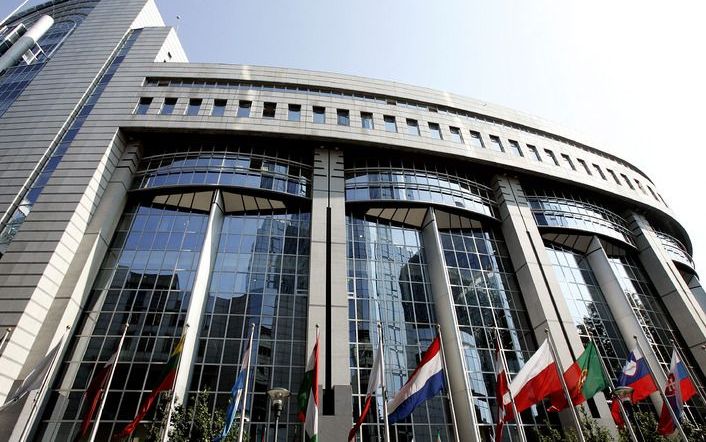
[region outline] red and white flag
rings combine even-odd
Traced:
[[[522,368],[509,385],[509,392],[514,401],[515,408],[518,414],[529,408],[533,405],[540,402],[549,395],[562,391],[561,379],[559,379],[558,372],[548,341],[545,341],[535,353]],[[503,402],[505,406],[506,422],[512,418],[512,414],[511,407],[509,412],[507,405],[510,405],[510,396],[506,396]]]
[[[95,375],[86,391],[84,395],[86,399],[87,408],[83,418],[79,434],[81,438],[86,436],[90,427],[93,418],[103,395],[108,392],[103,392],[108,383],[113,366],[117,361],[118,355],[120,350],[119,348]]]
[[[499,342],[496,342],[496,359],[495,363],[496,381],[496,399],[498,406],[498,414],[495,432],[495,441],[498,442],[502,440],[503,433],[503,429],[507,415],[506,410],[510,405],[510,401],[507,377],[504,367]],[[504,404],[507,400],[508,404]],[[512,413],[510,413],[510,417],[512,417]]]
[[[348,438],[349,442],[355,440],[355,436],[358,430],[366,418],[372,405],[373,399],[378,388],[382,387],[382,382],[383,370],[382,366],[383,362],[382,350],[382,346],[380,345],[375,355],[368,383],[368,388],[364,405],[359,417],[354,425],[349,432]]]

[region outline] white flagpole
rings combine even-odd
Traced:
[[[627,412],[624,407],[623,403],[621,399],[614,395],[612,399],[618,401],[618,404],[621,415],[627,427],[630,438],[633,442],[638,442],[638,440],[635,433],[630,420],[629,420]],[[603,371],[605,377],[610,383],[611,395],[615,389],[612,379],[608,370],[602,358],[599,348],[596,344],[593,336],[589,334],[589,338],[595,349]]]
[[[446,384],[446,392],[448,396],[454,430],[454,441],[459,442],[458,425],[456,417],[452,394],[450,390],[450,383],[449,381],[444,348],[443,341],[441,334],[440,326],[438,323],[436,324],[437,334],[439,338],[441,354],[445,380]]]
[[[688,442],[688,439],[679,420],[677,418],[676,414],[668,400],[665,393],[663,388],[659,384],[648,363],[647,366],[653,381],[656,386],[672,418],[675,423],[675,425],[684,441]],[[642,357],[644,358],[645,354],[638,340],[637,336],[633,336],[636,343],[637,347],[640,352]],[[668,375],[667,377],[667,383],[668,381]],[[659,412],[661,413],[661,409]]]
[[[107,399],[107,397],[112,381],[119,359],[122,348],[129,325],[129,323],[126,323],[116,352],[116,357],[110,370],[108,380],[103,391],[100,405],[98,409],[89,440],[89,442],[94,442],[96,437],[103,410]]]
[[[12,331],[12,328],[7,328],[5,332],[5,333],[0,341],[0,351],[2,351],[4,346]]]
[[[67,325],[64,333],[61,339],[57,353],[54,356],[49,368],[45,374],[40,388],[34,397],[30,414],[24,427],[19,439],[20,442],[24,442],[29,435],[28,429],[29,431],[34,424],[35,414],[38,406],[43,400],[46,393],[46,388],[49,384],[49,380],[52,376],[58,359],[63,352],[63,348],[66,343],[67,334],[70,327]]]
[[[569,407],[571,411],[574,422],[577,429],[580,442],[585,442],[585,440],[580,422],[574,406],[567,386],[563,374],[563,368],[559,360],[552,336],[548,328],[545,328],[545,332],[548,338],[549,345],[551,350],[557,372]]]
[[[500,357],[503,367],[504,374],[508,388],[508,392],[510,399],[511,404],[515,418],[517,427],[521,442],[527,442],[527,440],[523,425],[520,414],[518,413],[513,395],[509,388],[510,383],[509,376],[509,371],[506,359],[503,350],[502,342],[500,336],[499,330],[496,325],[495,329],[496,333],[496,338],[498,342]],[[499,404],[500,406],[504,407],[504,404]]]
[[[172,385],[170,402],[166,418],[166,423],[163,430],[162,439],[163,442],[168,442],[169,438],[169,429],[171,424],[171,420],[176,398],[174,390],[174,384],[177,378],[181,367],[180,367],[182,360],[181,358],[183,351],[179,355],[179,361],[177,362],[177,366],[173,384]],[[188,332],[189,328],[189,324],[185,324],[183,332],[178,341],[177,346]]]
[[[384,342],[381,322],[377,322],[380,358],[381,382],[383,401],[384,424],[385,442],[391,442],[388,418],[389,417],[387,400],[387,393],[385,369],[384,348]]]
[[[255,328],[255,324],[253,322],[251,325],[250,335],[248,343],[248,364],[246,368],[246,373],[245,378],[244,389],[242,395],[242,409],[240,419],[240,425],[238,433],[238,442],[242,442],[243,438],[245,421],[245,416],[247,401],[248,390],[249,386],[250,368],[252,361],[252,347]],[[233,410],[234,414],[238,410]]]

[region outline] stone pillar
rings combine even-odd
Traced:
[[[224,219],[224,209],[221,191],[216,190],[213,195],[207,227],[195,277],[186,317],[186,322],[188,329],[184,328],[186,333],[181,357],[177,374],[174,385],[174,393],[177,401],[185,402],[186,397],[191,381],[192,369],[195,362],[199,331],[201,330],[201,323],[208,297],[210,281],[218,250],[219,242]]]
[[[545,250],[544,243],[520,183],[516,178],[505,176],[495,176],[494,181],[494,188],[499,206],[499,215],[501,222],[501,228],[527,309],[531,325],[538,343],[543,342],[546,337],[544,329],[549,329],[554,339],[562,366],[567,369],[583,351],[583,345]],[[595,401],[602,423],[608,428],[613,429],[612,419],[606,402],[601,400]],[[562,423],[574,426],[570,414],[565,411],[561,413]]]
[[[701,347],[706,344],[706,314],[697,301],[689,287],[680,274],[674,263],[668,257],[654,231],[643,216],[635,213],[629,213],[628,220],[635,237],[636,245],[639,251],[639,258],[663,303],[668,309],[690,353],[696,362],[695,367],[702,375],[706,377],[706,352]]]
[[[480,442],[481,438],[478,430],[477,419],[473,402],[473,394],[465,372],[463,348],[461,343],[458,324],[456,318],[442,246],[437,224],[433,209],[429,209],[425,218],[422,233],[424,248],[434,301],[434,309],[437,321],[440,325],[448,376],[450,385],[448,390],[453,402],[459,439],[463,441]]]
[[[587,252],[587,260],[594,274],[611,312],[615,320],[626,346],[631,350],[635,347],[634,337],[638,338],[641,347],[646,354],[643,355],[659,384],[664,385],[666,379],[657,359],[627,297],[623,290],[621,285],[611,266],[606,253],[599,239],[594,236]],[[659,393],[655,392],[650,397],[657,411],[661,411],[663,401]]]
[[[309,303],[307,350],[307,358],[314,344],[316,323],[320,328],[320,354],[319,371],[320,387],[324,389],[321,398],[319,424],[320,440],[345,440],[352,423],[352,391],[350,379],[348,327],[347,270],[345,212],[345,189],[343,152],[333,149],[319,148],[314,151],[314,170],[312,184],[312,196]]]

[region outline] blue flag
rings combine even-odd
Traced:
[[[251,350],[253,334],[251,334],[247,347],[244,352],[243,359],[241,365],[240,370],[232,387],[230,400],[226,412],[224,423],[224,427],[220,435],[215,438],[212,442],[219,442],[225,439],[228,435],[231,429],[242,398],[243,398],[243,405],[245,405],[244,395],[246,394],[247,380],[249,371]]]

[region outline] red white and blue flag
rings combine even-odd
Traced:
[[[632,389],[631,400],[633,404],[637,403],[648,397],[652,393],[658,390],[654,382],[647,362],[637,347],[628,356],[626,363],[623,367],[618,382],[618,387],[628,387]],[[623,419],[620,413],[619,403],[617,397],[612,402],[611,411],[612,415],[617,425],[622,427],[624,423]]]
[[[433,397],[443,388],[445,383],[441,350],[439,337],[437,336],[423,355],[419,364],[402,388],[388,404],[388,423],[393,424],[403,420],[410,416],[416,407],[424,401]]]
[[[663,404],[658,427],[658,434],[663,435],[668,435],[673,433],[676,429],[676,425],[667,407],[671,407],[677,420],[681,419],[683,408],[683,404],[696,394],[696,387],[688,375],[688,372],[683,362],[680,358],[675,348],[672,354],[670,369],[664,391],[668,401]]]

